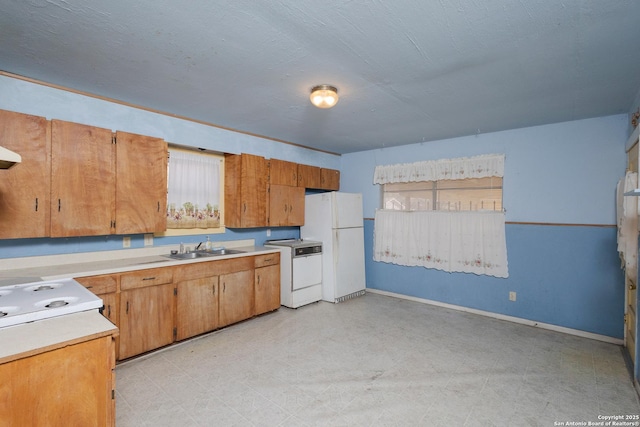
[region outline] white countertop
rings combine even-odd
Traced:
[[[108,335],[118,334],[118,328],[105,318],[96,310],[90,310],[17,325],[4,328],[0,328],[0,363],[5,363],[22,358],[92,339]]]
[[[0,286],[11,285],[33,282],[41,280],[55,280],[97,275],[119,273],[128,271],[171,266],[180,265],[188,263],[202,262],[279,252],[278,249],[262,247],[253,245],[253,240],[243,240],[241,241],[225,242],[225,248],[243,250],[245,253],[224,255],[186,260],[177,260],[166,257],[172,250],[177,250],[177,245],[124,250],[60,255],[6,259],[0,259]]]

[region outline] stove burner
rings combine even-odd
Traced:
[[[45,290],[51,290],[55,288],[49,285],[42,285],[32,290],[35,292]]]
[[[55,300],[57,301],[53,301],[45,306],[47,308],[56,308],[64,306],[68,304],[68,302],[63,300]]]

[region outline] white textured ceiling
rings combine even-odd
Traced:
[[[338,153],[342,153],[628,112],[640,87],[640,3],[632,0],[502,0],[285,0],[263,1],[239,0],[3,0],[0,4],[0,70],[229,128]],[[339,87],[339,104],[331,110],[316,109],[308,101],[310,87],[325,83]]]

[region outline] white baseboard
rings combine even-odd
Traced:
[[[591,333],[579,330],[534,321],[517,317],[504,315],[476,309],[431,300],[370,288],[366,288],[366,292],[378,294],[417,302],[470,313],[507,321],[554,331],[609,343],[619,345],[625,345],[623,340],[603,335]]]

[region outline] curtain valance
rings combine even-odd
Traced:
[[[504,176],[504,154],[492,154],[471,157],[426,161],[411,163],[376,166],[374,174],[374,184],[382,184],[404,182],[428,181],[492,177],[490,176],[500,177]]]

